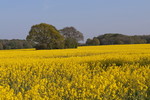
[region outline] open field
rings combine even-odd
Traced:
[[[31,49],[25,50],[1,50],[0,53],[0,100],[47,100],[62,100],[60,99],[69,100],[73,100],[77,99],[84,100],[88,99],[89,100],[128,100],[149,100],[150,98],[150,44],[140,44],[136,45],[120,45],[102,46],[98,46],[80,47],[77,49],[48,50],[38,50]]]

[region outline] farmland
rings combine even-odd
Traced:
[[[0,53],[0,100],[29,100],[33,99],[42,100],[73,100],[77,99],[84,100],[88,99],[95,100],[134,100],[141,100],[150,99],[150,44],[137,44],[135,45],[122,45],[92,46],[88,46],[78,47],[78,49],[69,49],[47,50],[24,49],[12,50],[1,50]]]

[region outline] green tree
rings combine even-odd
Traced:
[[[66,38],[65,41],[65,48],[77,48],[78,44],[76,40],[72,38]]]
[[[100,45],[100,43],[99,38],[98,40],[95,36],[92,41],[92,44],[95,45]]]
[[[143,39],[139,36],[135,36],[137,35],[133,36],[130,36],[131,45],[132,44],[143,44],[147,42],[146,39]]]
[[[3,50],[3,45],[4,44],[0,43],[0,50]]]
[[[9,40],[8,44],[11,48],[12,49],[22,49],[23,47],[23,42],[19,40],[15,39],[17,40],[14,39],[13,40]]]
[[[32,48],[34,44],[29,42],[25,40],[23,40],[23,48]]]
[[[93,39],[88,38],[86,42],[86,45],[100,45],[100,42],[98,38],[94,37]]]
[[[92,43],[92,39],[88,38],[86,42],[86,45],[91,45]]]
[[[39,24],[35,25],[32,26],[30,32],[29,30],[29,34],[26,38],[27,40],[35,43],[38,50],[39,49],[55,49],[64,48],[64,38],[54,26],[44,23]],[[41,47],[38,47],[39,46]]]

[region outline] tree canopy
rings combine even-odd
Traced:
[[[88,38],[86,42],[86,45],[100,45],[100,42],[98,38],[94,37],[93,39]]]
[[[33,48],[34,44],[25,40],[21,40],[17,39],[8,40],[4,39],[6,40],[0,40],[0,49],[20,49],[29,48]]]
[[[145,40],[143,36],[143,39],[142,36],[131,36],[115,33],[116,34],[112,33],[106,33],[108,34],[101,35],[97,37],[102,45],[106,45],[121,44],[140,44],[147,43],[147,42],[146,38]]]
[[[34,25],[32,26],[30,32],[29,30],[29,35],[25,38],[29,41],[33,41],[36,45],[37,49],[55,49],[64,48],[64,38],[59,32],[53,25],[50,25],[45,23],[41,23],[41,24]]]

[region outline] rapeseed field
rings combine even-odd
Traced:
[[[21,50],[1,50],[0,53],[0,100],[150,100],[150,44],[138,44],[136,45],[121,45],[99,46],[92,46],[78,47],[78,49],[70,49],[48,50],[23,49]]]

